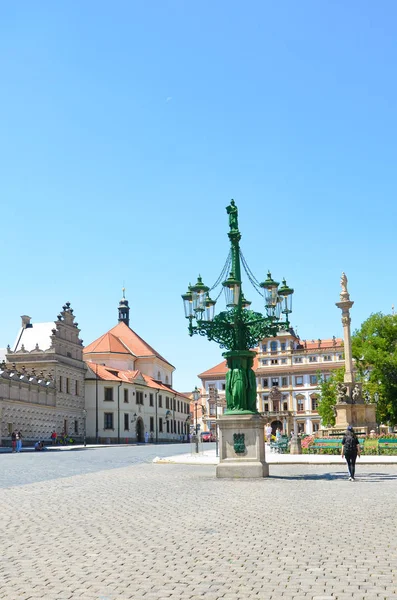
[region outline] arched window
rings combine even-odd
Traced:
[[[277,341],[271,341],[270,344],[270,348],[271,352],[277,352]]]

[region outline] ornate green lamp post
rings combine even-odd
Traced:
[[[226,350],[223,354],[227,361],[228,371],[226,375],[226,406],[225,417],[232,416],[237,417],[233,423],[235,429],[233,446],[236,454],[247,454],[246,435],[242,431],[244,427],[236,421],[238,416],[259,416],[256,404],[256,378],[252,367],[256,352],[252,349],[265,337],[276,336],[279,331],[288,331],[290,327],[289,316],[292,310],[292,300],[293,290],[283,281],[281,286],[273,280],[269,271],[265,281],[259,283],[249,268],[240,249],[241,234],[238,228],[238,210],[233,199],[226,209],[229,216],[229,237],[231,246],[229,254],[221,274],[211,289],[204,284],[200,275],[195,285],[189,285],[187,292],[182,297],[190,335],[198,334],[206,337],[211,341],[215,341]],[[241,264],[252,285],[265,301],[265,314],[255,312],[250,309],[251,302],[245,299],[242,289]],[[215,316],[215,304],[220,295],[213,301],[209,295],[220,283],[225,293],[226,301],[226,310]],[[224,423],[220,421],[221,437]],[[223,455],[228,450],[225,445]],[[221,444],[221,463],[222,461],[222,442]]]

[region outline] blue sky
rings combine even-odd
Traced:
[[[373,311],[389,312],[397,299],[395,271],[396,241],[396,117],[397,9],[394,2],[293,0],[278,3],[259,1],[128,1],[39,2],[3,3],[0,8],[0,166],[2,289],[0,300],[0,347],[13,342],[23,313],[38,321],[53,320],[66,299],[72,303],[86,345],[117,323],[117,305],[124,281],[131,307],[131,327],[176,366],[175,387],[185,392],[197,384],[196,374],[221,361],[221,350],[201,337],[188,338],[180,295],[200,271],[206,283],[213,283],[222,269],[228,250],[226,206],[233,197],[238,205],[243,251],[258,280],[264,280],[268,268],[279,281],[284,275],[295,290],[292,322],[304,340],[341,335],[340,313],[336,307],[341,270],[346,271],[353,301],[352,326],[357,327]],[[246,286],[246,293],[256,310],[261,310],[261,298]]]

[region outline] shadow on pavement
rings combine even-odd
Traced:
[[[310,480],[314,481],[323,480],[348,480],[348,473],[345,471],[341,472],[316,474],[306,474],[290,476],[274,475],[269,476],[270,479],[274,479],[291,481]],[[397,480],[397,474],[379,473],[361,473],[358,471],[355,482],[361,481],[365,482],[374,483],[385,481]]]

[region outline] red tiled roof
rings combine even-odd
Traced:
[[[95,353],[106,353],[110,352],[131,354],[133,356],[139,358],[153,356],[158,358],[170,366],[174,368],[172,364],[170,363],[129,327],[125,323],[120,322],[105,334],[87,346],[84,350],[84,354]]]
[[[87,346],[83,351],[85,353],[109,353],[107,352],[129,354],[131,353],[129,349],[125,347],[121,341],[111,333],[107,332],[99,338]]]
[[[343,340],[340,338],[335,338],[335,340],[332,339],[316,341],[299,340],[300,345],[302,345],[304,349],[308,349],[312,350],[317,349],[326,349],[340,346],[343,344]]]
[[[142,378],[148,387],[167,392],[177,396],[189,400],[189,398],[183,394],[164,384],[155,380],[149,376],[137,370],[120,370],[113,367],[101,365],[87,360],[86,363],[93,373],[97,375],[100,379],[110,381],[117,381],[141,384],[137,379]]]
[[[210,378],[212,376],[225,376],[228,370],[226,360],[208,370],[198,375],[199,378],[202,379]],[[258,361],[256,356],[254,359],[253,366],[253,370],[255,371],[258,367]]]

